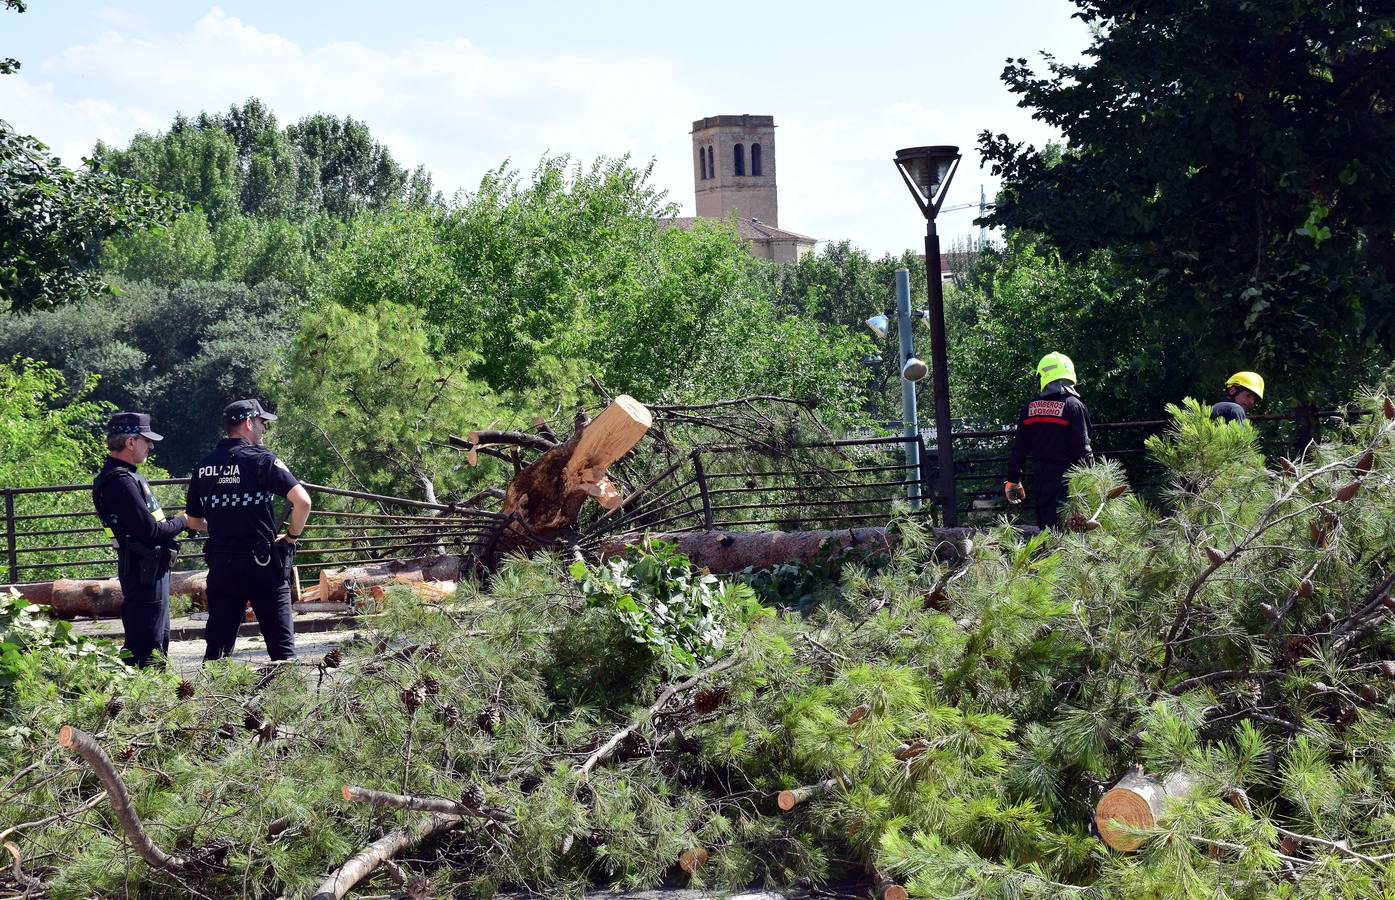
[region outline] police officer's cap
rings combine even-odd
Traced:
[[[226,425],[233,425],[241,421],[254,418],[259,418],[269,421],[275,421],[277,416],[263,409],[258,399],[242,399],[228,404],[223,411],[223,417]]]
[[[151,420],[149,414],[129,412],[119,412],[112,415],[107,424],[108,435],[139,435],[154,441],[161,441],[163,436],[150,430],[150,424]]]

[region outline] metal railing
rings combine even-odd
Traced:
[[[305,483],[316,505],[297,548],[297,566],[302,579],[317,577],[321,568],[376,563],[444,553],[471,555],[489,546],[504,515],[475,508],[425,502]],[[5,576],[11,585],[68,578],[104,578],[115,574],[116,554],[91,506],[91,486],[86,483],[40,487],[2,488],[5,512]],[[182,489],[190,479],[159,479],[150,482],[167,513],[182,512]],[[206,536],[184,537],[176,571],[203,568],[201,551]]]

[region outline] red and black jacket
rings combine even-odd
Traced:
[[[1052,386],[1039,396],[1025,404],[1019,416],[1012,452],[1009,460],[1007,476],[1009,481],[1020,482],[1024,463],[1029,452],[1038,463],[1050,463],[1067,467],[1082,461],[1093,462],[1090,418],[1088,409],[1071,388]]]

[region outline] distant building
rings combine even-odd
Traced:
[[[815,238],[779,228],[777,173],[774,116],[738,115],[718,115],[693,122],[694,177],[697,217],[681,217],[668,220],[668,226],[689,229],[698,218],[726,218],[735,213],[739,236],[748,241],[752,256],[777,261],[796,261],[814,249]]]

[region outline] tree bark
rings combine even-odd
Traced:
[[[1095,813],[1096,826],[1103,841],[1114,850],[1131,851],[1142,845],[1146,840],[1144,836],[1125,833],[1116,823],[1136,828],[1147,828],[1156,825],[1162,816],[1164,798],[1183,795],[1196,784],[1196,778],[1183,772],[1175,772],[1160,781],[1138,770],[1130,770],[1098,802]]]
[[[839,548],[843,551],[855,549],[874,554],[887,554],[893,549],[895,538],[883,527],[866,527],[831,531],[808,531],[786,532],[763,531],[743,532],[717,530],[651,534],[649,538],[671,542],[697,566],[718,574],[736,572],[749,567],[766,568],[784,563],[796,562],[807,565],[820,553]],[[934,528],[933,536],[947,554],[957,553],[965,540],[972,538],[976,530],[968,528]],[[630,534],[608,538],[600,547],[601,556],[607,557],[623,553],[627,547],[642,542],[644,535]]]

